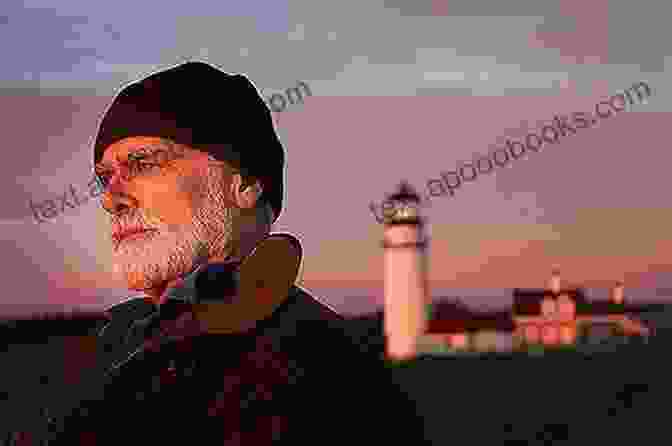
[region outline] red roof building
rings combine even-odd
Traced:
[[[622,284],[617,284],[617,289],[613,290],[611,300],[601,301],[589,301],[584,290],[580,287],[564,288],[558,287],[558,273],[554,277],[554,289],[513,289],[513,306],[511,311],[485,312],[475,312],[459,302],[442,302],[433,304],[426,332],[421,342],[425,350],[434,348],[438,345],[452,349],[475,350],[492,350],[494,343],[509,344],[512,349],[532,344],[540,344],[548,346],[571,345],[579,342],[584,334],[590,343],[591,336],[604,336],[605,331],[611,335],[648,337],[652,331],[631,315],[654,309],[649,305],[637,305],[626,302],[623,298]]]

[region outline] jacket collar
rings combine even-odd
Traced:
[[[168,301],[177,301],[191,304],[221,299],[234,295],[240,278],[237,267],[240,263],[227,262],[206,264],[198,266],[194,270],[178,280],[176,285],[166,290],[163,296]],[[153,303],[145,296],[136,296],[108,308],[107,312],[113,320],[120,318],[133,320],[142,319],[159,310],[161,306]]]

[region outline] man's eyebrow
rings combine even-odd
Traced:
[[[172,151],[172,146],[168,146],[164,144],[158,143],[160,144],[148,145],[139,147],[134,149],[127,152],[126,157],[126,161],[130,158],[141,154],[152,155],[162,152],[167,152]],[[111,168],[111,162],[107,161],[95,164],[94,168],[97,170],[107,169]],[[121,161],[118,157],[117,162]]]
[[[127,155],[127,159],[132,156],[140,154],[146,154],[150,155],[156,153],[160,151],[165,151],[167,148],[163,145],[156,144],[154,145],[147,145],[138,147],[132,150],[128,151]]]
[[[180,146],[172,142],[161,142],[141,146],[133,150],[128,152],[127,157],[140,154],[145,154],[151,156],[161,153],[168,153],[176,158],[184,156],[184,149]]]

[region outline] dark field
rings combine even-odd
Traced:
[[[631,444],[645,445],[666,443],[667,429],[667,404],[671,397],[667,355],[672,342],[672,316],[669,310],[644,316],[657,328],[657,335],[644,345],[624,345],[593,352],[558,352],[535,357],[522,354],[492,354],[481,357],[461,358],[421,358],[406,366],[389,368],[396,380],[416,402],[418,410],[426,420],[427,436],[440,444],[478,445],[487,444],[566,444],[588,445]],[[76,320],[21,321],[0,325],[0,436],[6,443],[6,432],[30,425],[41,412],[41,401],[57,398],[78,381],[81,370],[91,364],[94,345],[84,335],[95,332],[104,320],[87,315]],[[382,352],[381,321],[379,316],[349,321],[354,333],[361,338],[361,347]],[[382,429],[380,422],[372,413],[371,429]]]

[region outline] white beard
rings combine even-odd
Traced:
[[[200,196],[195,196],[193,205],[196,210],[190,224],[178,226],[166,224],[150,217],[146,212],[138,210],[133,220],[152,228],[157,228],[159,232],[138,240],[129,240],[121,243],[113,252],[113,267],[115,274],[121,274],[131,290],[145,290],[155,288],[189,273],[213,256],[228,255],[231,251],[234,210],[224,205],[221,170],[209,168]]]

